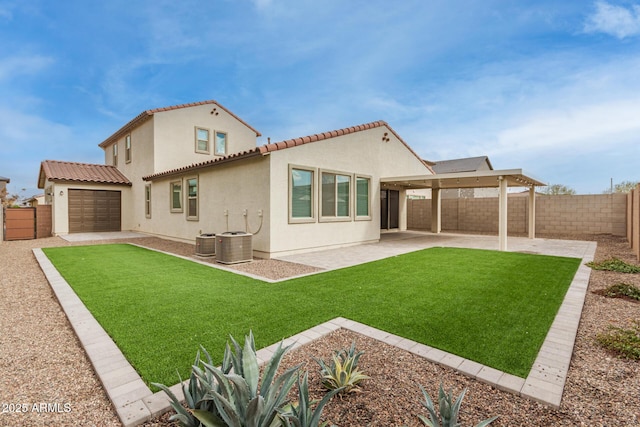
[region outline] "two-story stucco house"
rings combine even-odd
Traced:
[[[53,234],[81,232],[130,230],[190,242],[199,234],[241,231],[252,232],[254,255],[264,257],[377,241],[382,229],[406,229],[406,188],[381,184],[381,178],[412,175],[432,175],[432,171],[389,125],[381,121],[255,147],[259,132],[214,100],[144,111],[98,145],[105,151],[105,165],[97,165],[51,161],[42,161],[38,187],[44,188],[48,203],[53,204]]]

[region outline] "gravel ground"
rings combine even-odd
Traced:
[[[470,425],[494,415],[501,416],[492,426],[575,426],[640,425],[640,362],[620,359],[600,348],[594,341],[596,334],[606,331],[608,325],[629,326],[633,320],[640,320],[640,304],[629,300],[606,298],[592,292],[622,281],[640,286],[640,275],[593,271],[591,278],[561,407],[555,410],[498,390],[406,352],[357,334],[341,330],[292,352],[285,359],[283,367],[303,362],[310,373],[310,386],[316,398],[322,397],[317,366],[312,357],[329,358],[333,350],[347,347],[355,340],[357,348],[366,351],[360,360],[361,367],[372,378],[364,383],[362,392],[330,401],[323,413],[325,419],[339,426],[420,426],[416,414],[425,413],[419,402],[422,398],[417,384],[422,384],[434,396],[440,383],[457,394],[468,388],[462,407],[461,425]],[[0,243],[1,272],[0,279],[0,299],[3,308],[0,318],[0,403],[6,411],[0,414],[0,426],[30,425],[120,425],[84,353],[31,253],[30,248],[68,244],[60,239],[52,238],[33,241]],[[598,236],[597,260],[615,256],[637,265],[624,239],[608,236]],[[193,246],[151,238],[131,239],[134,243],[188,256],[193,255]],[[279,265],[271,260],[256,263],[255,272],[281,269],[274,277],[296,273],[296,265]],[[147,423],[147,427],[170,426],[167,414]],[[47,410],[37,412],[40,403],[50,404]],[[20,414],[15,411],[16,404],[28,409]]]

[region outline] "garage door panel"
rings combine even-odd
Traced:
[[[71,189],[69,192],[69,233],[88,232],[121,231],[121,191],[99,190],[83,190]]]

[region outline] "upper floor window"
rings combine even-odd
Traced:
[[[114,145],[113,143],[112,150],[113,166],[117,166],[118,162],[118,147],[116,142]]]
[[[227,145],[227,134],[223,132],[216,131],[215,134],[215,153],[213,154],[220,155],[226,155],[227,149],[226,151]]]
[[[187,195],[187,219],[192,220],[198,220],[198,177],[186,179],[188,192]]]
[[[210,142],[210,133],[208,129],[196,127],[195,132],[195,152],[209,154],[210,150],[209,146]]]
[[[351,176],[337,173],[326,172],[322,172],[321,177],[321,217],[328,218],[338,218],[345,219],[350,217],[350,198]]]
[[[127,135],[125,138],[125,162],[127,163],[131,162],[131,135]]]

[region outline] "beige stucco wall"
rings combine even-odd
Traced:
[[[277,151],[271,153],[271,235],[270,250],[273,256],[332,247],[344,246],[378,240],[380,236],[380,178],[398,176],[431,174],[422,162],[414,155],[385,127],[380,127]],[[315,203],[315,221],[310,223],[289,223],[289,165],[314,168],[316,185],[313,197],[318,198],[318,189],[321,169],[352,175],[359,174],[371,177],[371,220],[351,220],[335,222],[319,222],[319,203]],[[405,229],[406,192],[400,188],[396,189],[401,191],[400,198],[400,229]],[[355,188],[352,176],[351,195],[351,212],[354,212]],[[391,140],[384,143],[382,139],[385,131]]]
[[[220,156],[214,155],[214,139],[215,131],[221,131],[227,133],[227,155],[255,148],[256,144],[256,133],[223,109],[214,105],[203,105],[155,113],[154,118],[155,151],[154,166],[155,172],[160,172],[196,163],[204,162]],[[195,127],[210,129],[210,154],[196,153],[195,148]],[[216,108],[215,114],[211,114],[212,108]]]
[[[268,157],[260,157],[233,162],[181,175],[155,180],[151,183],[152,193],[152,203],[151,218],[143,218],[137,230],[195,244],[195,237],[203,233],[219,233],[227,231],[244,231],[254,234],[253,241],[254,253],[258,256],[264,256],[268,252],[269,236],[269,166]],[[199,211],[198,220],[188,220],[186,209],[186,179],[198,176],[199,196]],[[183,212],[170,212],[170,183],[179,180],[183,182]],[[144,206],[144,196],[140,203]],[[245,209],[248,215],[243,215]]]
[[[69,189],[97,190],[121,191],[121,230],[129,230],[125,226],[125,213],[130,208],[129,204],[131,187],[125,186],[121,186],[94,184],[88,184],[86,185],[74,183],[58,183],[46,182],[45,187],[45,194],[51,194],[51,196],[46,196],[47,204],[52,204],[52,235],[64,235],[69,233],[68,206],[68,199]]]

